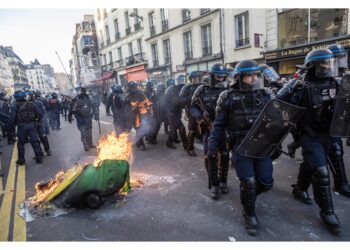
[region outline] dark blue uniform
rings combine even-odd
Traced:
[[[10,112],[9,121],[8,126],[11,128],[17,125],[18,145],[17,143],[18,151],[18,164],[25,164],[25,144],[29,136],[30,142],[32,146],[38,163],[42,162],[43,153],[40,146],[39,137],[35,124],[41,120],[42,116],[40,109],[32,102],[24,99],[19,99],[11,105]]]
[[[60,117],[61,109],[62,109],[60,100],[56,97],[57,98],[52,97],[48,102],[48,106],[49,120],[50,126],[52,130],[60,130]]]
[[[113,122],[116,133],[118,135],[124,132],[125,130],[125,116],[123,106],[123,92],[119,93],[115,93],[113,92],[108,96],[107,101],[107,109],[110,110],[111,108],[113,115]]]
[[[94,116],[95,120],[99,120],[99,113],[97,108],[93,101],[86,93],[82,93],[75,97],[72,101],[70,106],[70,110],[68,115],[68,119],[71,123],[72,119],[73,113],[77,121],[77,126],[81,134],[81,140],[84,146],[85,151],[87,151],[91,148],[96,148],[93,144],[92,135],[92,117]]]

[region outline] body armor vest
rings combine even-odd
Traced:
[[[16,118],[16,124],[19,125],[26,123],[35,122],[37,118],[37,113],[33,102],[27,101],[29,102],[16,102],[16,111],[17,109]]]
[[[76,104],[75,102],[76,108],[76,114],[80,116],[85,116],[83,117],[91,116],[92,113],[91,102],[88,96],[84,97],[78,97],[76,100]]]
[[[214,87],[205,86],[202,93],[201,97],[200,97],[202,100],[206,111],[209,113],[210,119],[212,122],[215,118],[215,111],[218,99],[220,94],[225,90],[224,88],[220,88]]]

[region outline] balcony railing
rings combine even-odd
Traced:
[[[120,32],[117,32],[115,35],[115,39],[117,42],[120,38]]]
[[[143,62],[146,61],[146,54],[144,53],[139,53],[134,55],[135,61],[137,63]]]
[[[126,57],[125,60],[126,65],[130,65],[135,64],[134,56],[128,56],[130,57]]]
[[[134,28],[135,32],[141,29],[141,23],[139,22],[134,24]]]
[[[169,29],[168,24],[168,20],[163,20],[162,23],[162,32],[164,32],[168,30]]]
[[[155,67],[159,66],[159,62],[156,58],[156,60],[153,60],[153,67]]]
[[[206,47],[203,47],[202,50],[202,54],[203,56],[207,56],[212,54],[212,47],[210,46]]]
[[[115,68],[119,68],[124,66],[125,65],[124,60],[121,59],[114,62],[114,64]]]
[[[208,12],[210,12],[210,8],[201,8],[200,11],[200,15],[202,15]]]
[[[125,29],[126,35],[129,35],[131,32],[131,27],[129,27]]]
[[[250,40],[249,37],[247,38],[238,40],[237,39],[235,43],[236,47],[237,48],[249,45],[250,44]]]
[[[156,33],[155,26],[150,26],[150,36],[152,37],[156,35]]]
[[[190,52],[185,52],[185,60],[193,59],[193,55],[192,51],[188,51]]]

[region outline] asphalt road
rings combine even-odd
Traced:
[[[295,161],[283,155],[274,163],[274,186],[272,190],[257,197],[256,210],[260,225],[259,235],[254,237],[247,234],[244,228],[239,197],[239,183],[234,170],[230,168],[228,181],[229,193],[221,196],[218,201],[211,200],[207,184],[206,173],[203,166],[202,151],[197,149],[198,157],[189,157],[180,145],[174,150],[165,147],[166,136],[162,128],[157,145],[147,145],[147,151],[141,151],[134,147],[134,158],[130,168],[132,178],[143,181],[143,186],[134,189],[124,198],[113,197],[99,209],[82,209],[54,217],[44,217],[26,223],[18,214],[20,210],[18,205],[33,195],[35,182],[51,179],[59,170],[70,168],[80,157],[97,155],[95,151],[84,152],[76,125],[62,121],[62,130],[52,132],[49,138],[53,153],[51,157],[46,156],[42,165],[37,164],[32,160],[33,152],[30,145],[26,146],[26,166],[17,168],[14,162],[16,158],[13,146],[8,145],[2,139],[2,165],[4,169],[4,176],[0,186],[0,230],[0,241],[7,241],[175,241],[350,241],[350,218],[349,213],[350,199],[332,192],[335,210],[341,221],[343,232],[342,236],[333,236],[326,229],[319,216],[319,210],[315,203],[310,206],[302,204],[295,200],[291,194],[291,185],[295,182],[300,161],[300,154]],[[102,134],[113,131],[112,118],[101,114]],[[349,174],[350,148],[345,146],[345,160]],[[93,134],[95,143],[98,139],[97,123],[94,122]]]

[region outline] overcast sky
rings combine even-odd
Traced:
[[[41,64],[49,64],[54,67],[55,72],[64,72],[62,67],[55,52],[56,50],[61,58],[69,74],[69,63],[72,40],[75,30],[75,23],[79,23],[83,18],[83,14],[94,14],[95,9],[0,9],[0,45],[7,46],[12,46],[15,53],[27,64],[37,58]]]

